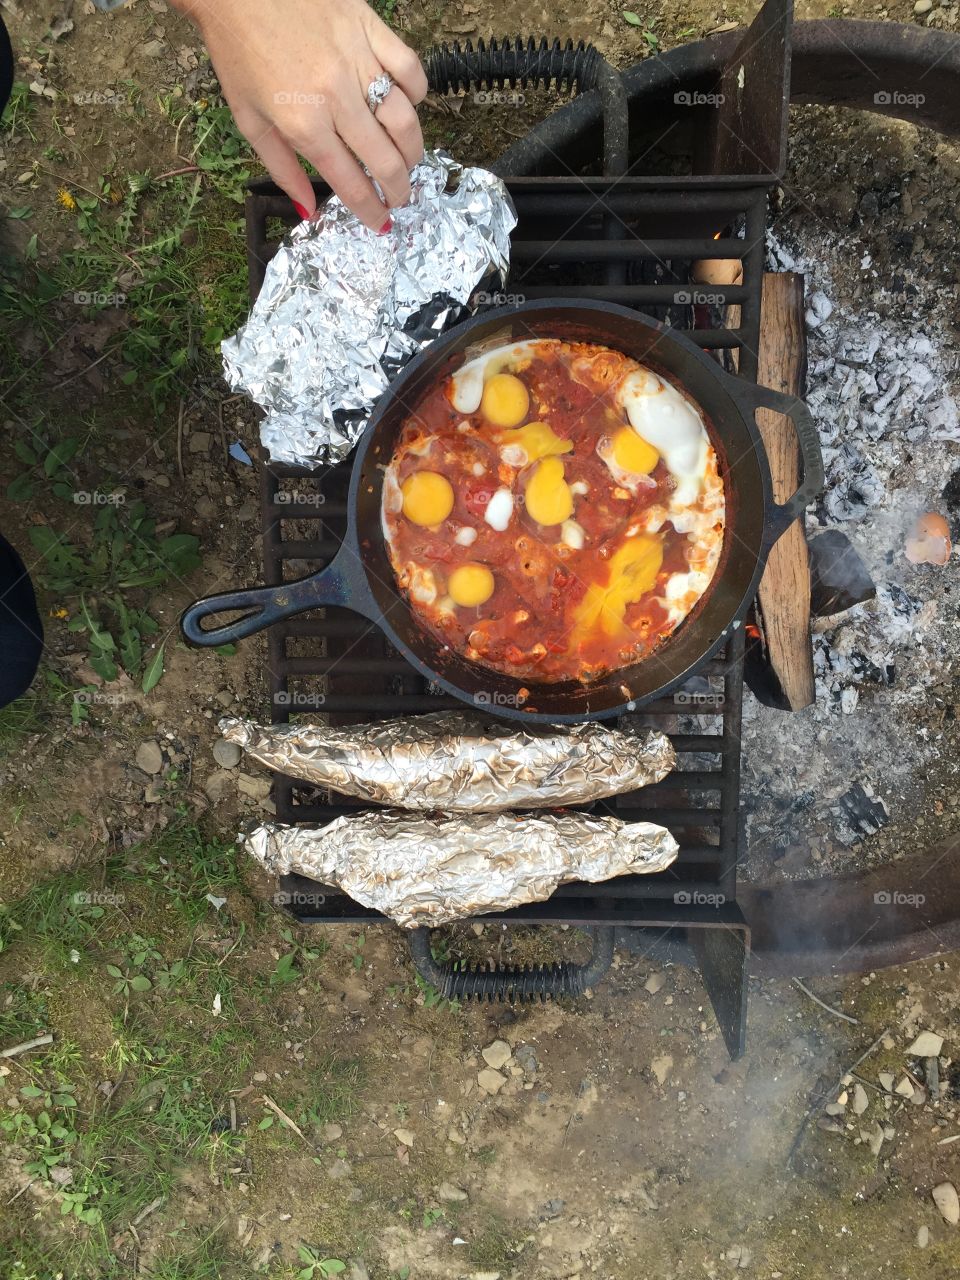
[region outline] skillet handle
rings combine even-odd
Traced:
[[[773,504],[770,526],[770,545],[774,544],[792,523],[803,515],[806,508],[820,493],[824,484],[825,476],[818,430],[809,409],[801,398],[766,387],[750,385],[748,397],[754,409],[761,407],[783,414],[791,420],[799,443],[801,459],[801,481],[795,492],[786,502]]]
[[[365,593],[360,589],[358,576],[349,573],[345,558],[352,550],[345,545],[332,563],[322,570],[302,579],[278,585],[240,589],[199,599],[187,608],[179,620],[184,641],[195,647],[213,647],[245,638],[283,620],[310,609],[331,605],[345,607],[364,613]],[[204,620],[218,614],[243,610],[243,617],[208,628],[201,625]]]

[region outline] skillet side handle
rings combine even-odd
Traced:
[[[751,385],[747,394],[753,408],[767,408],[786,416],[791,420],[799,443],[801,459],[801,482],[792,496],[783,504],[773,503],[768,544],[773,545],[793,522],[802,516],[807,506],[818,497],[824,486],[825,476],[818,430],[809,409],[801,398],[766,387]]]
[[[320,572],[305,578],[280,585],[240,589],[199,599],[189,606],[180,618],[181,631],[185,642],[194,647],[213,647],[243,639],[283,620],[310,609],[331,605],[360,610],[357,592],[352,589],[339,555],[330,565]],[[202,626],[203,621],[217,614],[242,611],[244,616],[209,627]]]

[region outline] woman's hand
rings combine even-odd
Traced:
[[[337,194],[368,227],[382,232],[390,228],[389,208],[405,204],[410,194],[409,171],[423,156],[423,138],[414,107],[427,93],[427,81],[418,56],[360,0],[171,0],[198,25],[237,125],[261,158],[273,179],[290,197],[305,218],[317,209],[310,180],[297,159],[298,153],[312,164]],[[394,79],[395,85],[374,115],[365,100],[368,85],[385,70]],[[383,202],[356,160],[362,161],[385,193]]]

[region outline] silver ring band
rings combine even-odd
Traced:
[[[375,113],[393,88],[394,82],[389,74],[384,72],[373,80],[368,87],[366,95],[367,103],[371,112]]]

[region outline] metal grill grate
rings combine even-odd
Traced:
[[[701,346],[728,360],[735,351],[741,375],[755,377],[767,191],[761,187],[698,188],[697,179],[585,179],[514,178],[507,181],[520,219],[513,237],[510,293],[528,298],[558,295],[618,301],[688,330]],[[601,885],[569,884],[546,901],[484,918],[529,923],[610,924],[689,933],[731,1054],[742,1051],[745,1012],[744,973],[748,929],[736,901],[743,634],[737,630],[723,652],[679,692],[644,708],[637,721],[669,732],[678,754],[678,769],[661,783],[593,806],[627,821],[654,820],[671,828],[681,847],[675,866],[656,876],[621,877]],[[368,622],[349,611],[327,608],[270,628],[268,635],[270,689],[274,722],[325,715],[338,724],[461,706],[429,685]],[[274,585],[319,569],[332,558],[344,534],[349,468],[341,465],[318,473],[274,464],[262,468],[265,581]],[[284,223],[292,221],[287,201],[270,183],[254,185],[247,206],[251,292],[255,297]],[[276,817],[284,823],[322,823],[358,807],[359,802],[275,774]],[[305,922],[346,922],[379,917],[339,892],[325,890],[319,906],[316,886],[291,875],[282,883],[295,911]],[[708,257],[742,258],[742,285],[710,288],[706,303],[696,297],[689,282],[693,262]],[[723,320],[729,306],[740,307],[737,328],[724,327]]]

